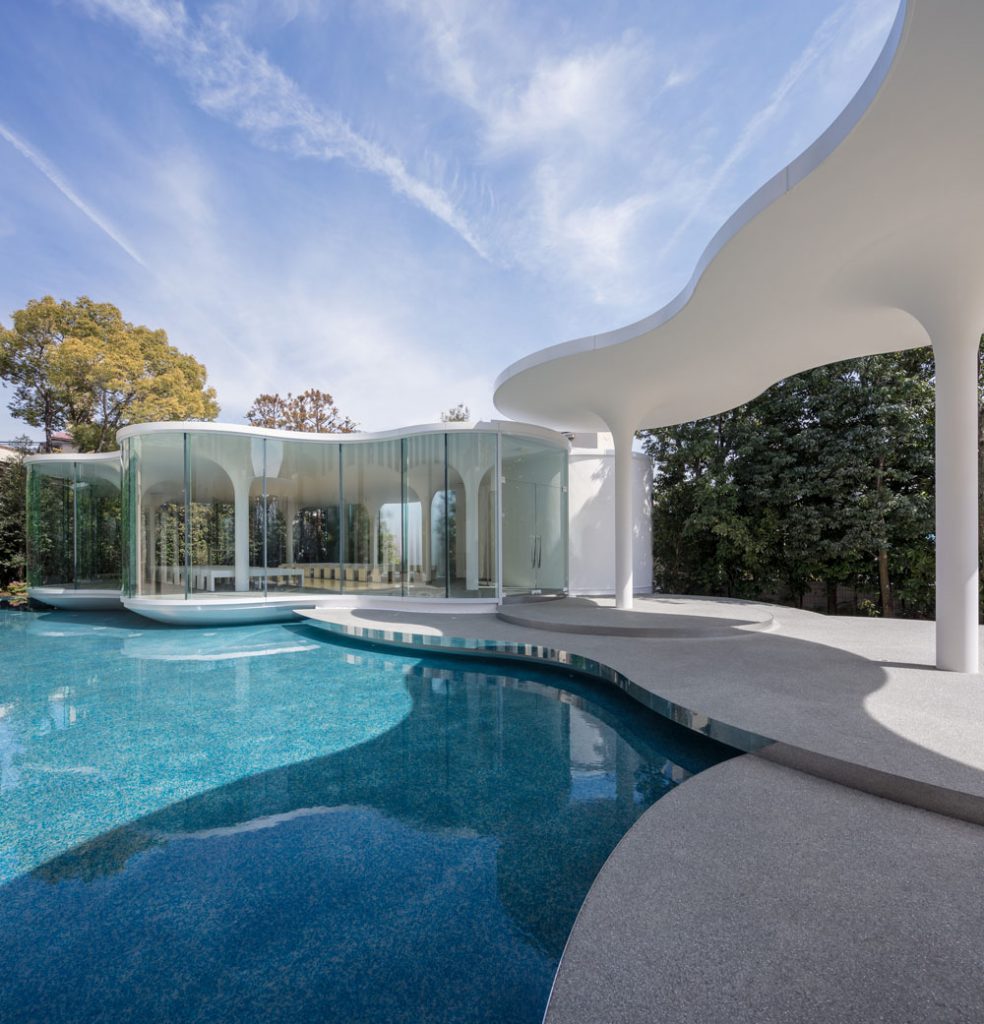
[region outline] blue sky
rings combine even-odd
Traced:
[[[563,0],[531,4],[508,0],[186,0],[4,0],[0,10],[0,320],[43,294],[114,302],[128,320],[166,329],[173,344],[205,362],[227,421],[239,421],[256,393],[320,387],[367,430],[435,420],[442,410],[463,400],[479,416],[492,417],[491,382],[504,365],[542,346],[619,326],[657,310],[685,284],[702,249],[730,212],[814,139],[844,107],[874,63],[897,9],[897,0]],[[26,431],[5,412],[0,412],[0,440]]]

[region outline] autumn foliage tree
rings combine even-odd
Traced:
[[[71,303],[46,296],[13,313],[13,328],[0,327],[0,378],[14,390],[8,409],[16,417],[45,432],[44,450],[50,450],[52,433],[68,428],[81,451],[106,451],[114,449],[116,430],[131,423],[167,420],[214,420],[219,410],[214,389],[207,385],[206,368],[193,357],[170,345],[165,332],[126,322],[117,307],[82,297]]]
[[[310,433],[349,433],[357,430],[357,424],[339,411],[331,394],[313,387],[295,396],[289,391],[285,397],[277,393],[258,395],[244,417],[253,426]]]

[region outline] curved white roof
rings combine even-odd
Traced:
[[[784,376],[841,359],[978,336],[984,327],[984,13],[983,0],[903,0],[884,50],[864,85],[835,123],[810,148],[751,197],[720,230],[703,255],[689,284],[670,304],[648,318],[618,330],[553,346],[512,364],[496,381],[495,404],[502,413],[559,429],[624,430],[669,425],[717,413],[747,401]]]

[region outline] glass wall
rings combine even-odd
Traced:
[[[268,569],[268,592],[295,592],[304,591],[339,593],[342,586],[339,445],[320,441],[266,439],[265,460],[266,495],[266,565]]]
[[[473,597],[495,598],[497,594],[496,507],[496,472],[497,448],[495,435],[465,432],[447,434],[447,553],[449,596],[458,598]]]
[[[445,433],[412,435],[405,440],[404,489],[403,507],[406,561],[406,594],[416,598],[447,597],[447,534],[446,525],[447,485],[446,457],[447,437]]]
[[[118,458],[103,460],[53,460],[28,463],[27,508],[28,582],[31,587],[55,586],[79,589],[119,589],[121,585],[121,552],[120,465]]]
[[[75,496],[76,588],[118,590],[121,584],[121,468],[118,459],[111,462],[84,461],[76,463]]]
[[[264,439],[242,435],[188,432],[186,447],[189,527],[189,564],[187,568],[190,592],[196,595],[235,592],[264,591],[266,580],[264,573],[263,526]]]
[[[523,437],[503,436],[501,453],[502,475],[502,541],[503,549],[502,590],[504,594],[563,593],[568,587],[568,541],[567,455],[565,450]]]
[[[504,480],[501,500],[503,581],[511,592],[562,592],[567,585],[566,450],[527,439],[476,431],[446,431],[386,440],[327,441],[320,439],[258,437],[245,433],[163,431],[135,435],[125,442],[129,593],[142,596],[218,597],[234,593],[264,595],[321,593],[494,599],[499,595],[500,531],[499,447],[501,442]]]
[[[382,595],[401,595],[403,576],[402,471],[402,440],[390,440],[343,445],[341,483],[344,512],[344,588],[346,592],[361,592]]]
[[[127,473],[135,482],[131,491],[129,478],[126,487],[131,492],[129,528],[137,542],[130,546],[134,557],[128,574],[128,583],[134,594],[184,597],[186,574],[185,455],[185,434],[176,432],[149,434],[131,438],[128,442]]]

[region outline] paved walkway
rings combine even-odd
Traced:
[[[391,644],[481,654],[493,646],[518,656],[614,670],[612,677],[639,698],[717,736],[728,735],[755,753],[717,766],[684,784],[649,810],[612,853],[584,904],[562,960],[547,1016],[548,1024],[810,1022],[946,1024],[984,1020],[984,901],[980,881],[984,840],[984,677],[935,671],[932,622],[836,618],[747,602],[662,597],[639,599],[630,618],[601,602],[568,601],[502,610],[511,623],[491,614],[450,615],[335,608],[302,613],[330,631]]]
[[[673,635],[621,636],[569,631],[587,615],[584,601],[544,603],[528,611],[517,605],[504,606],[506,615],[522,614],[563,617],[565,629],[534,627],[501,620],[493,614],[462,614],[335,608],[299,612],[335,630],[387,642],[413,644],[426,635],[430,644],[461,651],[455,638],[497,644],[536,645],[535,658],[556,650],[608,665],[633,683],[637,696],[658,698],[691,713],[694,722],[702,719],[781,743],[772,755],[788,763],[880,793],[879,785],[893,786],[892,796],[984,821],[984,678],[934,669],[933,623],[904,620],[837,618],[782,607],[716,599],[655,597],[638,599],[630,623],[635,628],[639,615],[676,623]],[[721,728],[712,734],[748,749],[753,747]],[[599,613],[607,618],[621,614],[599,601]],[[946,795],[950,792],[961,806],[943,807]]]
[[[981,894],[984,828],[867,795],[748,755],[717,766],[693,778],[654,805],[631,830],[607,862],[586,899],[564,952],[545,1024],[978,1024],[984,1017],[984,899]]]

